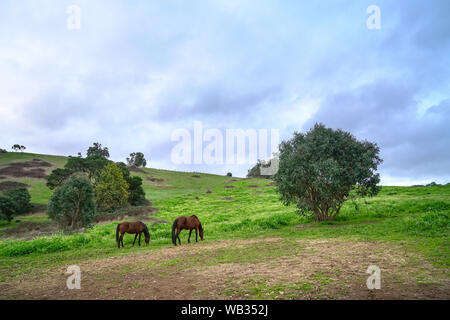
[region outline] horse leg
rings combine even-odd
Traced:
[[[135,245],[136,237],[137,239],[137,234],[135,234],[134,240],[133,243],[133,247]]]
[[[188,243],[190,243],[190,239],[192,231],[192,229],[190,229],[188,240]]]
[[[195,229],[196,238],[196,242],[198,242],[198,228]]]
[[[138,243],[140,247],[141,245],[141,234],[143,233],[139,233],[139,238]]]
[[[121,233],[119,240],[119,244],[120,242],[123,248],[124,246],[123,241],[124,233]]]
[[[176,238],[177,236],[179,243],[180,246],[181,244],[181,240],[179,236],[179,235],[181,231],[182,230],[177,230]]]

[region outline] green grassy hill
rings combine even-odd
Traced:
[[[326,239],[337,239],[391,242],[401,243],[408,250],[420,251],[433,265],[449,267],[450,261],[450,185],[423,187],[384,187],[378,196],[359,201],[359,211],[350,203],[345,203],[339,216],[332,222],[316,223],[297,214],[294,206],[285,207],[279,200],[274,186],[267,179],[241,179],[207,174],[144,169],[140,172],[132,172],[144,178],[144,186],[147,196],[159,210],[154,216],[170,222],[150,225],[151,243],[150,247],[130,248],[132,236],[125,237],[126,252],[117,250],[115,242],[115,222],[97,225],[83,233],[69,235],[59,233],[26,241],[2,238],[2,230],[18,226],[0,226],[0,281],[31,269],[91,259],[158,249],[171,246],[171,223],[177,216],[197,214],[205,228],[205,241],[220,241],[226,239],[262,238],[272,236],[285,238]],[[51,163],[53,167],[64,166],[64,157],[9,153],[0,157],[0,169],[10,163],[38,158]],[[34,202],[46,203],[51,193],[45,186],[45,179],[12,179],[29,184]],[[183,231],[182,242],[186,244],[187,232]]]
[[[143,180],[143,186],[147,199],[151,201],[156,201],[173,197],[205,192],[210,188],[217,186],[231,179],[230,177],[201,173],[183,172],[144,168],[136,171],[131,171],[132,175],[140,176]],[[50,163],[52,167],[44,167],[45,173],[48,174],[56,168],[63,168],[68,157],[15,152],[0,154],[0,171],[14,163],[21,163],[30,161],[37,159]],[[46,182],[45,178],[21,177],[15,177],[0,174],[0,184],[7,181],[13,181],[27,184],[33,203],[47,204],[53,192],[45,186]]]

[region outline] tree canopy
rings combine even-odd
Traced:
[[[59,187],[54,192],[48,205],[47,212],[48,216],[63,226],[72,228],[89,226],[93,221],[95,213],[94,190],[90,180],[85,175],[79,174],[75,174],[69,178]]]
[[[127,157],[126,160],[129,166],[144,167],[146,166],[147,162],[143,153],[139,152],[134,152],[130,154],[130,157]]]
[[[128,203],[129,191],[128,193],[129,186],[123,176],[122,170],[113,162],[109,162],[101,172],[98,183],[95,186],[95,196],[97,207],[100,210],[104,211],[117,209],[124,206]]]
[[[96,142],[92,144],[94,145],[90,147],[89,147],[87,151],[87,157],[99,157],[104,158],[106,159],[110,157],[109,151],[107,147],[102,148],[102,146],[100,143]]]
[[[274,178],[277,185],[277,190],[280,194],[280,199],[287,205],[293,203],[297,204],[298,208],[301,213],[313,212],[314,216],[317,221],[329,220],[333,219],[338,215],[344,201],[348,200],[351,192],[353,196],[376,195],[379,191],[379,174],[375,173],[378,166],[382,161],[379,155],[379,148],[376,144],[365,141],[359,141],[348,132],[327,128],[322,124],[316,124],[313,129],[304,134],[295,132],[292,139],[282,142],[280,146],[280,156],[279,169]]]

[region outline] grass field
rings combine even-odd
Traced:
[[[346,203],[335,222],[316,223],[297,215],[295,208],[282,205],[269,179],[243,179],[205,174],[145,169],[137,174],[143,178],[147,197],[159,211],[154,216],[169,222],[181,215],[197,214],[205,228],[205,241],[187,244],[187,231],[181,234],[182,246],[175,248],[171,243],[171,223],[153,224],[148,220],[151,237],[150,247],[132,247],[132,235],[125,236],[125,249],[117,249],[115,242],[115,228],[117,221],[99,224],[82,233],[68,235],[59,233],[26,241],[1,237],[7,228],[17,228],[26,221],[36,221],[44,224],[49,222],[44,214],[31,215],[9,225],[0,224],[0,297],[4,299],[31,298],[148,298],[210,298],[266,299],[385,298],[450,298],[449,266],[450,262],[450,185],[427,187],[384,187],[378,196],[359,201],[359,211],[350,203]],[[0,154],[0,168],[13,161],[24,161],[39,157],[57,167],[64,166],[64,158],[16,153]],[[83,289],[76,292],[65,289],[65,268],[73,264],[80,265],[83,275]],[[46,203],[52,193],[45,186],[45,179],[15,180],[29,184],[33,202]],[[366,288],[366,268],[372,264],[379,265],[383,275],[382,290],[371,291]],[[188,277],[196,274],[188,288],[173,288],[172,281],[177,277]]]

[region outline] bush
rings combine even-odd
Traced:
[[[136,206],[147,204],[147,200],[145,198],[145,193],[142,187],[142,178],[135,176],[131,176],[130,172],[125,164],[119,162],[115,164],[117,164],[121,170],[124,178],[127,183],[128,183],[129,187],[128,191],[129,193],[128,201],[131,205]]]
[[[52,196],[48,206],[47,213],[50,218],[56,221],[62,226],[71,228],[89,226],[93,220],[95,213],[94,191],[91,183],[88,178],[82,175],[74,175],[64,182],[62,186],[56,189]]]
[[[136,206],[146,204],[145,193],[142,187],[142,178],[141,178],[137,176],[134,176],[127,179],[127,181],[129,185],[129,196],[128,201],[131,205]]]
[[[230,172],[228,172],[227,175],[228,177],[232,177],[232,173]]]
[[[117,209],[125,206],[128,202],[129,192],[128,193],[129,186],[124,177],[121,169],[115,163],[111,162],[104,167],[105,168],[101,171],[99,180],[95,187],[95,197],[97,208],[100,210],[105,211]]]
[[[15,213],[16,208],[14,202],[10,199],[7,197],[0,195],[0,218],[8,221],[8,223],[12,220]]]
[[[0,154],[2,153],[6,153],[8,152],[4,149],[0,148]]]
[[[29,212],[32,208],[32,207],[30,203],[31,197],[28,191],[25,187],[20,187],[18,188],[10,189],[4,192],[3,194],[13,202],[15,207],[15,214],[23,214]]]

